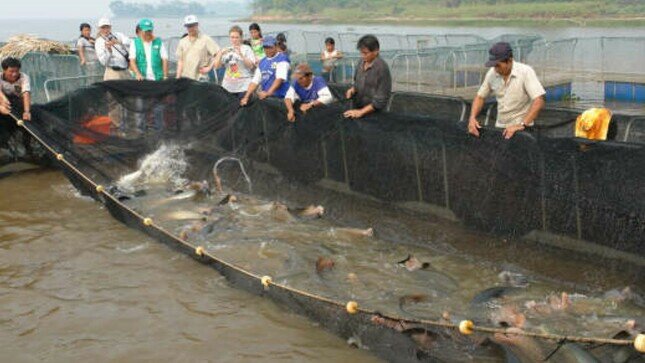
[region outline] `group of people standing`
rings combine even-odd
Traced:
[[[197,16],[189,15],[184,18],[185,35],[179,42],[176,51],[177,64],[176,77],[192,79],[198,81],[208,81],[213,69],[224,68],[224,77],[221,84],[224,89],[238,97],[241,106],[246,106],[253,96],[261,100],[271,97],[284,100],[288,111],[288,120],[293,122],[296,118],[295,105],[302,114],[313,108],[331,103],[334,99],[327,85],[329,74],[338,60],[344,56],[335,47],[334,38],[325,39],[325,50],[320,54],[323,65],[323,75],[315,76],[309,64],[298,64],[293,71],[284,35],[272,36],[263,36],[259,25],[254,23],[249,26],[250,39],[244,40],[243,29],[236,25],[229,29],[230,46],[221,47],[209,36],[200,31]],[[143,19],[138,22],[136,30],[137,36],[131,40],[122,33],[112,31],[112,25],[109,19],[103,17],[98,23],[97,39],[92,38],[89,24],[81,24],[81,35],[77,44],[82,65],[95,60],[105,67],[104,80],[117,80],[132,79],[154,81],[166,80],[169,75],[168,51],[162,40],[154,35],[154,23],[148,19]],[[354,100],[355,107],[344,114],[347,118],[358,118],[386,107],[391,91],[391,79],[388,66],[379,56],[379,43],[376,37],[368,35],[359,40],[357,48],[361,53],[362,61],[356,76],[356,84],[347,93],[347,98]]]
[[[259,25],[254,23],[249,26],[250,39],[245,40],[242,28],[234,25],[229,31],[230,46],[222,48],[209,36],[200,32],[198,19],[192,14],[183,19],[187,33],[180,41],[176,51],[177,61],[176,76],[207,82],[212,70],[224,67],[225,71],[221,86],[237,96],[241,106],[247,105],[252,97],[284,99],[287,110],[287,119],[292,122],[296,120],[296,108],[303,114],[311,109],[332,103],[334,99],[326,83],[337,61],[344,56],[335,47],[334,38],[325,38],[325,48],[320,57],[323,67],[321,76],[314,75],[311,67],[305,63],[292,67],[284,35],[272,36],[263,36]],[[544,104],[544,90],[532,69],[528,66],[513,60],[513,51],[508,43],[497,43],[490,50],[491,59],[486,65],[491,68],[474,100],[468,129],[471,134],[478,136],[480,126],[476,118],[487,98],[494,95],[498,101],[498,121],[496,126],[505,129],[504,134],[508,139],[516,132],[531,127]],[[110,20],[105,18],[98,21],[99,31],[96,41],[92,38],[89,24],[82,24],[78,47],[82,65],[94,59],[90,49],[94,46],[96,59],[106,67],[104,80],[131,79],[131,73],[136,79],[156,81],[168,78],[168,52],[162,41],[153,35],[154,25],[149,19],[142,19],[137,25],[137,37],[132,41],[121,33],[112,33]],[[359,39],[357,46],[361,59],[356,69],[352,86],[346,93],[345,97],[353,101],[353,107],[343,114],[348,118],[358,118],[386,108],[392,91],[392,80],[388,65],[380,56],[380,47],[378,39],[370,34]]]

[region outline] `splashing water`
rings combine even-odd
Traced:
[[[188,167],[184,150],[185,149],[177,145],[172,145],[162,144],[156,151],[151,154],[146,155],[140,162],[139,170],[123,176],[118,180],[117,185],[120,189],[129,192],[133,192],[137,189],[153,184],[169,184],[174,188],[179,188],[189,182],[183,176]]]

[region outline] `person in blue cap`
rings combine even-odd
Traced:
[[[240,102],[241,107],[247,105],[250,98],[259,87],[258,98],[262,100],[271,97],[283,99],[289,88],[288,80],[289,76],[290,63],[287,55],[278,51],[276,39],[272,36],[266,36],[263,41],[263,47],[266,56],[260,61],[248,90]]]
[[[493,45],[489,51],[489,60],[485,65],[490,68],[478,92],[473,101],[468,126],[468,132],[478,138],[481,126],[476,118],[481,111],[486,99],[492,95],[496,97],[498,105],[498,115],[495,127],[504,129],[503,136],[507,139],[512,138],[515,133],[531,127],[545,103],[544,99],[545,91],[533,69],[529,66],[514,60],[511,45],[505,42],[500,42]]]
[[[296,118],[295,116],[294,103],[300,102],[299,110],[305,115],[311,109],[317,107],[321,107],[330,103],[333,101],[333,96],[324,79],[318,76],[314,76],[311,67],[307,64],[299,64],[294,71],[294,76],[295,80],[289,89],[285,97],[285,105],[287,109],[287,118],[289,122],[294,122]]]
[[[155,37],[153,33],[154,27],[153,22],[148,19],[142,19],[138,24],[141,31],[141,36],[134,39],[130,47],[130,68],[135,74],[137,80],[145,80],[158,81],[168,78],[168,51],[160,38]]]

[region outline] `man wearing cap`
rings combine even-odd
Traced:
[[[176,53],[178,62],[176,76],[179,78],[183,77],[195,80],[208,81],[208,67],[212,59],[219,52],[219,47],[211,37],[199,31],[198,20],[195,15],[190,15],[185,17],[184,22],[188,35],[180,40]]]
[[[269,97],[284,98],[289,88],[288,82],[290,65],[288,56],[282,52],[278,52],[276,39],[272,36],[266,36],[263,41],[263,46],[266,57],[262,58],[256,70],[252,81],[245,95],[240,101],[240,105],[245,106],[248,102],[252,94],[260,87],[258,94],[258,99],[265,99]]]
[[[95,43],[95,47],[96,55],[100,63],[105,67],[104,80],[112,80],[131,79],[130,75],[128,71],[128,60],[129,54],[128,49],[130,45],[130,39],[123,34],[118,32],[112,32],[110,19],[106,18],[101,18],[98,23],[99,33]]]
[[[468,133],[478,137],[480,126],[476,118],[481,111],[485,101],[491,94],[495,95],[498,105],[498,115],[495,127],[504,128],[503,136],[509,140],[516,132],[524,130],[532,126],[540,111],[545,105],[544,96],[546,92],[538,79],[534,70],[529,66],[514,60],[512,49],[509,43],[499,42],[492,46],[489,51],[490,57],[485,66],[492,67],[487,73],[479,90],[473,101],[471,113],[468,125]]]
[[[287,92],[285,99],[285,103],[287,110],[287,121],[294,122],[296,118],[293,106],[295,102],[300,101],[300,111],[304,114],[309,110],[315,107],[319,107],[330,103],[334,100],[332,94],[323,78],[318,76],[313,76],[313,72],[311,68],[308,64],[299,64],[296,68],[294,75],[295,80]]]
[[[131,69],[135,74],[137,80],[144,80],[157,81],[167,79],[168,75],[168,53],[166,48],[161,39],[154,36],[153,32],[154,28],[153,22],[148,19],[142,19],[138,24],[141,31],[141,36],[134,39],[130,47],[130,65]]]

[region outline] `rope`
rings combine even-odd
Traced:
[[[247,182],[249,190],[249,194],[252,194],[252,183],[250,178],[246,171],[244,166],[242,162],[239,158],[228,156],[230,157],[225,157],[221,158],[214,164],[213,171],[214,178],[216,185],[217,189],[221,189],[221,180],[218,174],[218,168],[220,164],[226,161],[233,161],[238,163],[245,180]]]
[[[222,260],[213,255],[200,246],[195,246],[169,232],[163,228],[154,224],[152,219],[143,216],[130,208],[108,193],[104,193],[103,188],[92,180],[66,160],[53,148],[28,127],[25,122],[10,114],[13,119],[48,150],[57,157],[57,159],[89,184],[96,188],[97,192],[102,193],[119,207],[140,219],[146,227],[155,229],[181,245],[193,249],[200,258],[208,258],[213,261],[245,275],[258,281],[267,291],[270,286],[302,296],[306,297],[338,307],[344,310],[349,314],[355,314],[360,313],[372,315],[377,315],[386,319],[403,323],[431,326],[457,330],[466,336],[476,332],[492,334],[507,334],[554,341],[558,342],[558,347],[545,360],[549,359],[559,348],[563,343],[570,342],[603,345],[609,345],[624,346],[633,345],[638,352],[645,352],[645,334],[639,334],[634,340],[588,337],[542,333],[527,331],[510,331],[505,328],[497,328],[474,325],[473,321],[465,320],[457,324],[444,321],[435,321],[422,319],[416,320],[393,316],[382,315],[376,311],[362,308],[354,301],[342,302],[273,282],[270,276],[261,276],[246,270],[240,267]],[[219,160],[213,168],[216,174],[218,163],[228,160],[238,161],[250,187],[250,181],[240,160],[232,157],[226,157]]]

